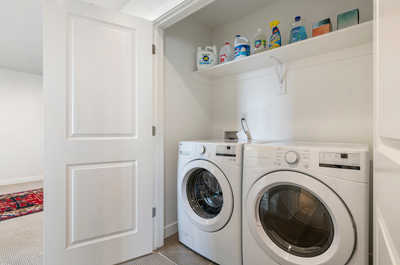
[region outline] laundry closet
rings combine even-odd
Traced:
[[[245,1],[217,0],[164,30],[164,81],[165,167],[165,214],[166,236],[176,232],[176,175],[178,142],[182,140],[224,138],[224,131],[238,131],[240,127],[240,120],[245,117],[254,140],[305,140],[314,141],[367,143],[372,148],[373,106],[373,1],[369,0],[303,0],[299,1],[283,0],[257,0]],[[252,54],[248,57],[198,71],[196,64],[196,53],[199,46],[209,46],[216,45],[218,51],[228,41],[232,46],[236,34],[247,37],[250,41]],[[282,39],[282,47],[253,55],[254,37],[260,27],[269,39],[271,33],[270,24],[272,20],[278,20]],[[288,45],[289,25],[297,15],[305,20],[308,35],[308,39]],[[337,15],[355,9],[359,9],[359,24],[337,30]],[[312,24],[330,17],[333,31],[317,37],[310,37]]]

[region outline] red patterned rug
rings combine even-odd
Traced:
[[[43,209],[43,188],[38,189],[10,194],[0,195],[0,221],[3,221],[9,219],[26,215],[42,211]]]

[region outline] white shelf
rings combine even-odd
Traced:
[[[270,57],[278,58],[283,63],[285,63],[323,54],[346,48],[353,47],[372,42],[373,34],[373,22],[369,21],[364,23],[309,39],[280,47],[272,50],[270,50],[241,59],[198,71],[196,72],[202,75],[213,79],[247,72],[263,68],[274,66],[276,61]]]

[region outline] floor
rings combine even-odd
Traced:
[[[179,243],[177,234],[165,239],[165,246],[152,254],[132,261],[121,264],[119,265],[213,265],[216,264],[202,257],[186,247]]]
[[[43,221],[43,212],[32,214],[26,216],[14,218],[0,222],[0,233],[1,237],[0,244],[0,265],[40,265],[42,262],[42,247],[43,243],[42,239],[43,229],[42,225]],[[42,187],[42,182],[31,182],[33,183],[20,184],[16,185],[0,186],[0,194],[5,194],[34,189]]]
[[[42,236],[43,230],[43,212],[41,212],[0,222],[0,265],[42,265],[42,250],[43,240]],[[214,264],[179,243],[177,234],[170,237],[165,240],[165,246],[152,254],[119,265],[212,265]],[[5,194],[34,189],[42,187],[42,182],[34,182],[30,183],[4,186],[0,186],[0,194]]]

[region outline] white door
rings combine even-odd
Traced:
[[[375,0],[375,34],[375,71],[376,75],[375,84],[375,101],[374,112],[375,112],[374,175],[374,265],[396,265],[400,264],[400,205],[399,201],[400,181],[400,73],[399,69],[400,55],[400,39],[399,35],[400,15],[400,0]]]
[[[72,0],[67,1],[43,0],[44,34],[44,90],[46,102],[45,113],[45,219],[44,260],[46,265],[112,265],[152,252],[153,149],[152,130],[152,24],[147,21]]]

